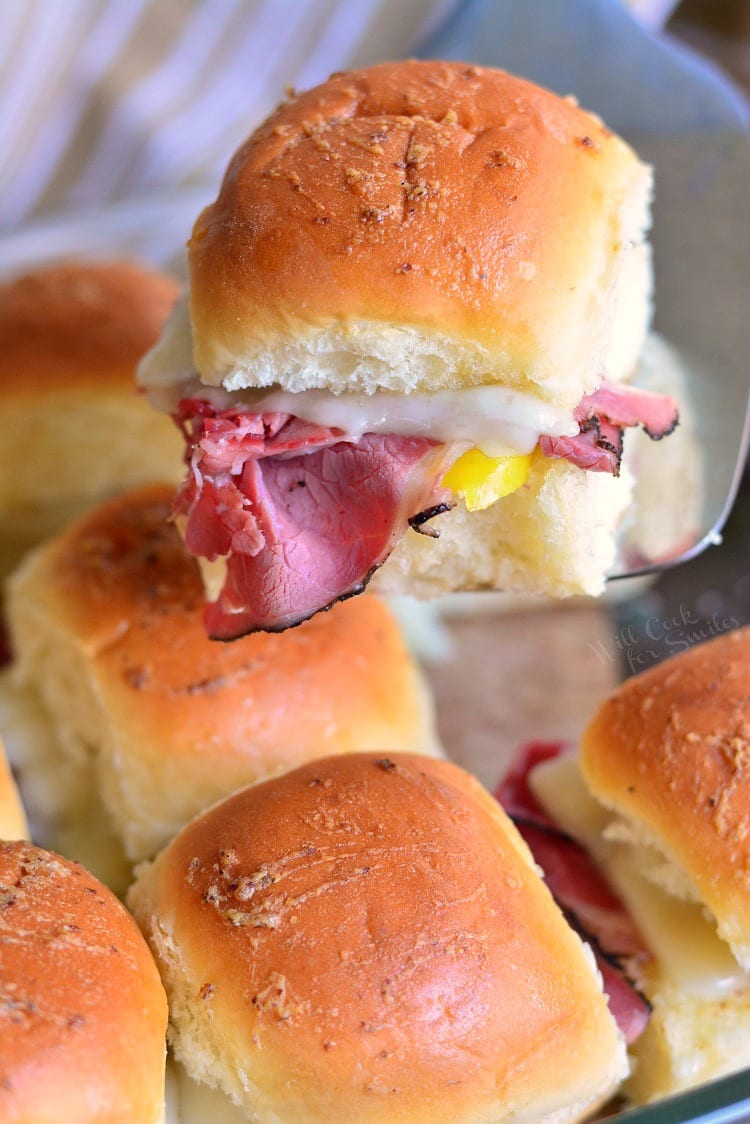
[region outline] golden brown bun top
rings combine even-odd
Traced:
[[[618,1038],[588,959],[533,868],[527,849],[500,808],[472,776],[448,762],[407,755],[356,754],[325,758],[233,795],[185,828],[148,870],[133,897],[139,920],[159,916],[157,940],[186,976],[187,999],[225,1057],[226,1068],[238,1063],[261,1090],[262,1119],[289,1118],[310,1121],[490,1121],[517,1106],[522,1119],[589,1095],[610,1083],[619,1058]],[[191,1051],[183,1039],[179,1055],[189,1064]]]
[[[218,383],[231,361],[259,342],[267,346],[337,324],[371,322],[474,341],[488,349],[490,363],[508,364],[508,350],[521,373],[533,360],[550,315],[557,317],[568,293],[601,271],[619,230],[619,212],[641,167],[631,150],[596,118],[566,99],[502,71],[459,63],[404,61],[339,75],[283,104],[233,156],[217,201],[199,216],[190,244],[191,306],[196,365],[205,382]],[[468,381],[492,381],[491,369]]]
[[[62,389],[68,387],[101,388],[102,383],[120,389],[133,383],[136,363],[156,341],[179,293],[176,283],[167,276],[125,262],[97,263],[80,261],[54,265],[23,275],[0,286],[0,391],[4,395]]]
[[[666,853],[684,867],[702,899],[719,923],[719,930],[745,962],[750,964],[750,894],[747,887],[750,868],[750,628],[727,633],[675,656],[627,681],[604,703],[584,733],[581,750],[581,769],[593,794],[626,817],[644,823],[663,844]]]
[[[113,894],[80,866],[25,842],[0,843],[0,1116],[2,1120],[48,1124],[65,1120],[78,1122],[152,1122],[158,1120],[163,1087],[166,1000],[153,959],[135,923]]]
[[[98,507],[45,546],[18,575],[11,606],[23,598],[52,624],[69,632],[92,660],[99,690],[111,719],[148,755],[184,757],[198,774],[174,777],[174,784],[192,783],[222,755],[239,770],[236,786],[319,753],[322,744],[331,752],[373,746],[380,735],[392,748],[426,749],[431,747],[430,711],[396,621],[382,600],[370,595],[353,598],[283,634],[257,633],[226,644],[208,640],[203,623],[204,593],[199,569],[169,518],[173,489],[157,484],[130,492]],[[257,772],[247,773],[254,760]]]

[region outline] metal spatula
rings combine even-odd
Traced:
[[[679,447],[667,453],[668,442],[653,456],[638,457],[639,497],[645,517],[626,528],[613,578],[663,569],[692,557],[718,541],[736,494],[747,452],[750,373],[750,151],[747,108],[739,94],[713,67],[668,39],[643,30],[618,0],[470,0],[458,5],[421,51],[424,57],[458,58],[504,67],[565,94],[574,92],[583,106],[595,110],[654,166],[656,183],[653,234],[655,265],[655,328],[677,349],[683,374],[678,393],[692,436],[683,432]],[[650,362],[642,374],[653,385],[661,383],[661,371]]]

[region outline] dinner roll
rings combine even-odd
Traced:
[[[634,1104],[648,1103],[750,1067],[750,771],[750,630],[743,628],[681,652],[625,682],[604,702],[583,733],[578,758],[571,755],[538,766],[529,777],[534,794],[563,832],[579,840],[599,866],[640,931],[646,955],[625,967],[652,1008],[645,1031],[630,1047],[635,1065],[622,1093]]]
[[[93,502],[127,487],[155,480],[176,481],[181,473],[180,440],[168,419],[158,417],[135,390],[134,373],[138,360],[154,343],[177,296],[177,285],[168,277],[125,262],[100,263],[78,261],[48,266],[0,284],[0,396],[4,420],[0,455],[0,573],[8,573],[24,550],[54,531]]]
[[[223,1089],[253,1122],[343,1124],[388,1121],[454,1124],[507,1121],[575,1121],[610,1093],[625,1073],[624,1045],[607,1007],[593,960],[557,909],[511,822],[475,779],[451,763],[417,756],[368,753],[325,758],[241,791],[197,818],[151,863],[142,867],[128,899],[157,956],[170,999],[172,1044],[177,1057],[194,1077]]]
[[[656,852],[650,874],[674,895],[703,903],[715,919],[718,931],[747,972],[750,967],[750,629],[738,629],[694,647],[629,680],[603,704],[583,735],[580,764],[586,784],[599,801],[617,814],[623,836]]]
[[[644,264],[632,273],[627,264],[642,255],[652,177],[627,144],[574,102],[501,70],[452,62],[408,60],[337,74],[315,88],[291,97],[239,148],[229,164],[218,199],[198,217],[190,242],[190,302],[195,364],[203,382],[233,390],[277,384],[296,392],[313,387],[342,391],[392,389],[403,393],[497,384],[529,390],[571,411],[602,379],[620,306],[635,307],[627,358],[615,364],[609,378],[631,373],[649,310],[649,270]]]
[[[164,1091],[166,1000],[154,962],[135,923],[115,897],[80,866],[25,842],[0,842],[0,1092],[0,1119],[9,1124],[155,1124],[164,1120]]]
[[[170,493],[168,486],[151,486],[117,498],[93,511],[31,555],[9,583],[8,612],[16,657],[15,682],[33,690],[53,720],[58,735],[53,769],[89,771],[76,799],[96,788],[131,861],[148,857],[200,810],[239,787],[322,754],[384,747],[388,750],[437,751],[432,705],[423,680],[387,607],[372,595],[346,602],[286,635],[258,634],[227,645],[207,640],[202,625],[203,592],[197,566],[168,520]]]

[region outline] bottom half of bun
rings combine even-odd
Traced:
[[[599,595],[615,558],[617,530],[631,499],[632,479],[625,470],[620,477],[585,471],[564,461],[535,457],[526,485],[482,511],[468,512],[461,501],[453,510],[433,521],[440,538],[433,539],[409,530],[373,581],[373,587],[381,592],[431,597],[457,590],[495,589],[553,596]]]

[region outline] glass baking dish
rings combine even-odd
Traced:
[[[527,0],[526,4],[469,5],[473,19],[453,22],[424,50],[431,56],[459,56],[510,68],[563,92],[575,91],[582,103],[596,109],[655,164],[657,185],[654,232],[656,264],[656,323],[669,339],[715,373],[713,393],[735,395],[737,434],[707,431],[705,439],[710,445],[741,438],[747,393],[746,358],[750,351],[750,319],[741,315],[740,295],[747,292],[747,262],[729,249],[740,244],[747,219],[747,138],[736,95],[710,68],[639,28],[616,3],[594,0],[559,5],[553,0]],[[480,656],[522,716],[514,727],[494,712],[480,716],[483,725],[473,742],[463,736],[453,757],[494,788],[507,757],[521,740],[549,736],[574,737],[600,698],[624,671],[616,657],[594,659],[597,632],[611,640],[612,625],[604,608],[592,605],[549,609],[489,600],[472,619],[472,611],[417,622],[414,633],[417,650],[427,654],[432,685],[440,685],[439,648],[447,647],[453,698],[438,690],[438,716],[449,726],[457,697],[464,697],[466,713],[475,713],[469,700]],[[162,196],[129,200],[86,213],[63,215],[0,238],[0,269],[11,274],[48,260],[72,256],[136,258],[185,276],[185,244],[198,210],[214,196],[215,184]],[[621,1112],[607,1118],[635,1124],[729,1124],[750,1119],[750,1071],[745,1071],[644,1108]],[[519,706],[504,653],[527,633],[528,613],[534,614],[535,667],[547,660],[553,685],[535,710]],[[560,680],[559,655],[572,649],[581,655],[578,668]],[[727,480],[708,478],[708,499],[716,507]],[[539,23],[544,20],[546,41],[559,42],[553,58],[539,45]],[[455,659],[462,635],[474,657],[468,661]],[[547,629],[558,641],[546,645]]]

